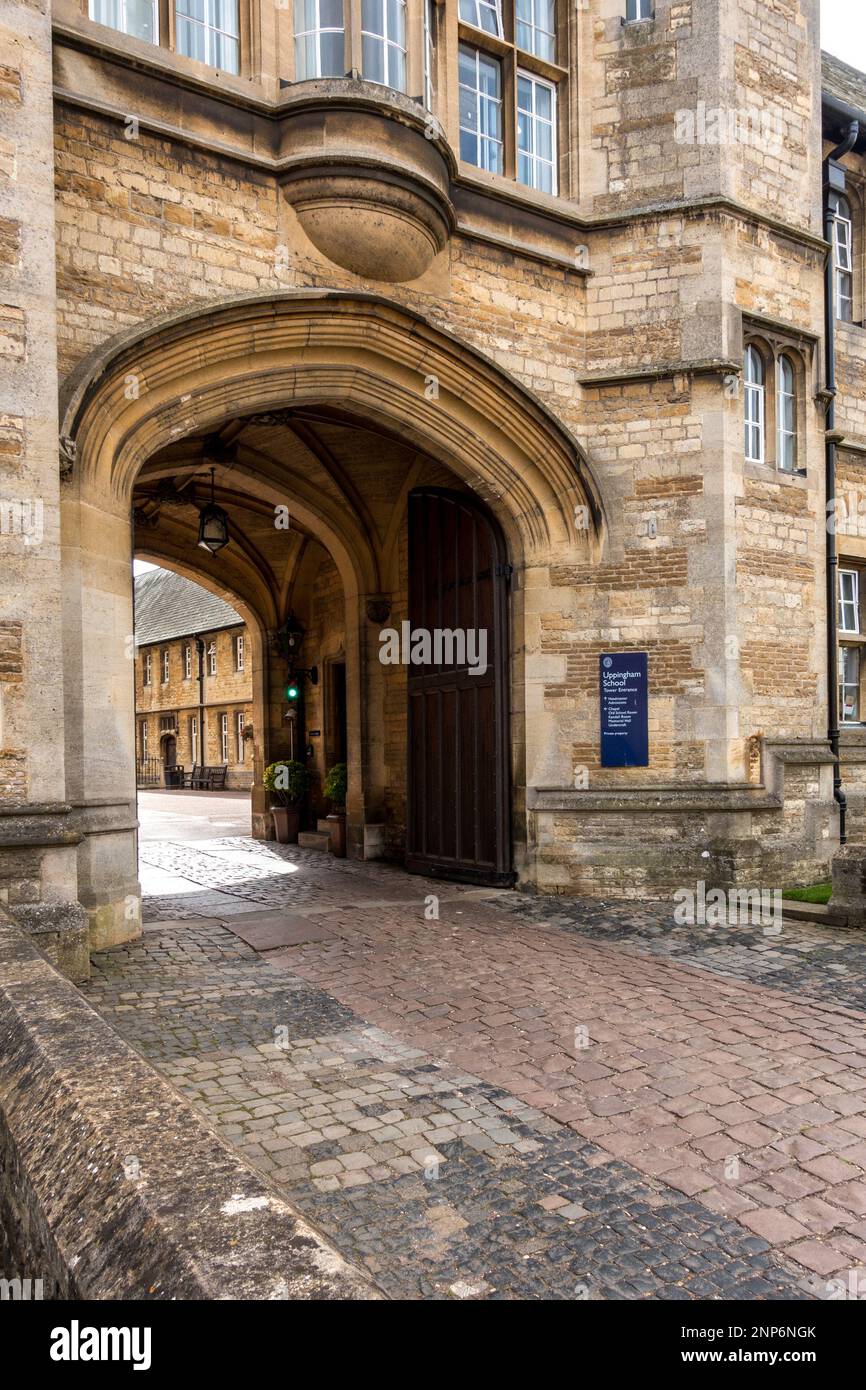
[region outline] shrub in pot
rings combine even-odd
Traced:
[[[309,786],[310,775],[305,765],[295,760],[279,760],[268,765],[263,775],[263,786],[272,794],[271,812],[276,840],[280,843],[296,843],[300,826],[300,808]]]
[[[323,786],[323,794],[331,803],[332,808],[327,817],[330,827],[331,851],[338,857],[346,857],[346,816],[345,807],[347,791],[347,767],[345,763],[339,763],[330,769],[326,776]]]

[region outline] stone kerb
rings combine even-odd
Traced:
[[[0,1233],[0,1277],[43,1278],[45,1297],[88,1299],[325,1299],[374,1299],[381,1296],[366,1276],[352,1267],[229,1149],[184,1102],[95,1012],[7,915],[0,910]]]

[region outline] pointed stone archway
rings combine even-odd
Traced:
[[[500,526],[514,573],[510,618],[510,694],[515,868],[522,877],[531,856],[525,826],[525,768],[536,763],[549,732],[542,709],[546,667],[539,621],[552,563],[595,563],[605,539],[604,509],[593,475],[576,442],[538,400],[482,354],[423,319],[376,296],[322,292],[241,299],[166,318],[115,342],[82,364],[67,385],[62,419],[67,456],[74,459],[63,486],[67,709],[70,798],[84,810],[78,893],[104,941],[135,934],[135,848],[129,823],[135,795],[130,672],[132,505],[153,506],[180,468],[195,490],[204,465],[215,466],[217,501],[252,518],[231,555],[224,551],[216,582],[255,617],[265,672],[268,639],[286,618],[293,581],[273,572],[262,527],[278,506],[289,505],[302,553],[326,552],[337,576],[346,614],[337,659],[345,661],[349,783],[348,808],[350,853],[363,854],[365,825],[381,817],[388,800],[387,753],[381,731],[384,690],[377,655],[377,625],[400,587],[401,509],[416,482],[464,486],[480,496]],[[383,520],[340,452],[341,430],[381,440],[380,451],[411,451]],[[137,553],[184,569],[200,583],[201,567],[190,565],[194,511],[174,518],[157,545],[145,538]],[[279,719],[267,678],[262,682],[262,744],[256,750],[256,771],[269,756]],[[305,451],[305,468],[288,455],[289,445],[260,437],[265,429]],[[296,576],[306,561],[294,558]]]

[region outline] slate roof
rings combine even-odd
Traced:
[[[825,92],[859,111],[866,111],[866,74],[851,66],[835,56],[822,51],[822,87]]]
[[[221,629],[242,624],[245,620],[230,605],[193,582],[171,571],[157,568],[136,576],[134,582],[135,608],[135,643],[137,647],[197,633],[209,633]]]

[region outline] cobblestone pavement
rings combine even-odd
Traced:
[[[145,869],[158,889],[142,941],[98,954],[88,996],[345,1254],[367,1265],[384,1291],[398,1297],[779,1298],[827,1296],[828,1283],[866,1265],[866,1040],[860,1011],[866,955],[855,934],[801,925],[772,938],[751,929],[669,929],[659,909],[579,903],[469,890],[278,846],[233,839],[190,845],[148,844]],[[259,955],[238,937],[255,909],[270,921],[276,908],[292,912],[297,944]],[[835,979],[845,1006],[829,995]]]

